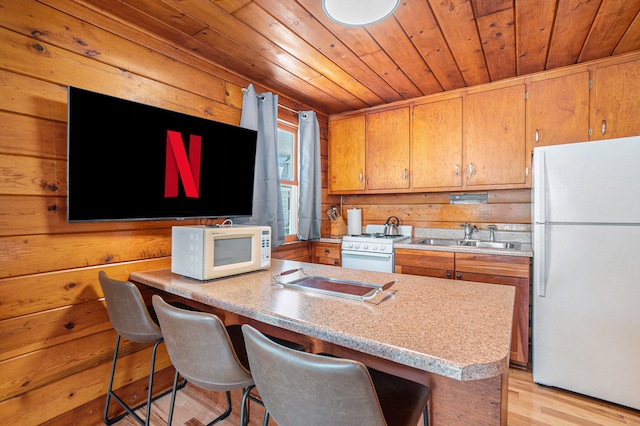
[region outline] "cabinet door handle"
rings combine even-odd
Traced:
[[[452,272],[450,271],[446,271],[446,278],[451,278],[452,276]]]
[[[362,182],[363,182],[363,175],[362,170],[359,175],[359,181]]]
[[[472,163],[469,163],[469,175],[471,176],[473,173],[473,167]]]
[[[461,273],[457,273],[456,275],[456,279],[462,279],[462,275]]]
[[[459,175],[459,167],[456,163],[455,170],[455,176],[458,177]]]
[[[329,253],[329,249],[327,248],[325,248],[324,251],[324,253],[328,254]]]
[[[537,128],[535,131],[535,143],[539,143],[539,131]]]
[[[339,264],[339,260],[338,259],[334,259],[334,265],[338,265]]]
[[[605,135],[606,131],[606,120],[602,120],[601,131],[602,135]]]
[[[407,178],[407,169],[404,169],[403,175],[403,179],[406,180]]]

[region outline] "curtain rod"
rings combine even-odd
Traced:
[[[278,107],[289,111],[298,114],[304,114],[303,118],[307,119],[307,114],[302,111],[293,109],[284,105],[282,105],[278,103]],[[259,94],[255,95],[262,101],[265,99],[264,95]],[[247,92],[248,94],[248,89],[244,88],[242,88],[242,92],[246,94]]]

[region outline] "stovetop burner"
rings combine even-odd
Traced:
[[[375,239],[382,240],[399,241],[411,238],[413,227],[411,226],[403,226],[405,225],[399,227],[399,235],[385,235],[385,226],[383,225],[370,224],[366,226],[365,232],[359,235],[348,235],[343,238],[348,240],[357,239],[361,241],[368,239]]]
[[[385,235],[384,233],[380,233],[376,232],[377,233],[365,233],[358,235],[351,235],[349,236],[358,237],[371,238],[392,239],[405,237],[402,235]]]
[[[373,225],[369,224],[366,228],[364,233],[359,235],[347,235],[343,237],[341,246],[343,258],[343,265],[344,267],[345,253],[351,253],[358,252],[359,264],[368,253],[389,254],[393,256],[395,244],[411,238],[412,232],[412,226],[401,226],[399,230],[399,235],[385,235],[384,231],[385,229],[384,225]],[[365,269],[361,263],[358,269]],[[394,259],[391,259],[392,264]],[[375,257],[377,255],[371,254]]]

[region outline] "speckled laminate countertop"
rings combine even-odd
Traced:
[[[498,238],[497,241],[510,242],[514,242],[518,243],[518,249],[504,249],[481,247],[450,245],[431,245],[421,244],[420,241],[429,238],[460,239],[464,239],[464,233],[459,230],[428,228],[417,228],[412,239],[394,243],[394,248],[431,251],[454,252],[466,253],[487,254],[522,257],[532,257],[533,253],[531,243],[531,232],[518,232],[498,231],[496,234]],[[339,236],[328,236],[313,241],[317,242],[334,243],[340,244],[343,238]],[[485,241],[489,241],[489,232],[484,230],[478,232],[479,239]]]
[[[508,367],[515,291],[515,287],[396,274],[364,271],[330,266],[273,259],[271,269],[228,278],[208,281],[200,281],[176,275],[165,269],[131,273],[131,280],[272,325],[422,370],[459,380],[476,380],[500,375]],[[273,275],[300,267],[309,275],[338,278],[382,285],[396,278],[398,282],[373,303],[276,286]]]

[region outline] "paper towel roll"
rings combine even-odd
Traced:
[[[361,235],[362,228],[362,224],[361,209],[348,209],[348,235]]]

